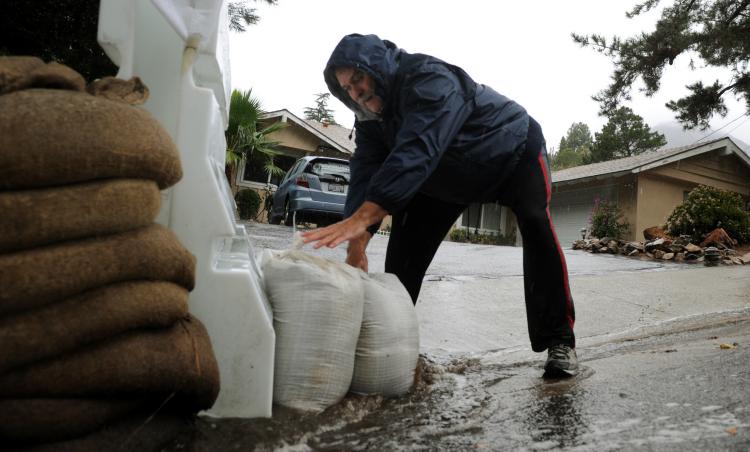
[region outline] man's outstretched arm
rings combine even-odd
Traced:
[[[304,243],[309,243],[314,242],[312,246],[316,249],[326,246],[330,248],[334,248],[343,242],[358,238],[361,240],[363,232],[368,234],[367,229],[369,226],[380,222],[388,215],[387,211],[377,204],[366,200],[351,216],[339,222],[327,227],[304,232],[302,234]]]

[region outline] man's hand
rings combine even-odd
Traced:
[[[301,233],[305,244],[306,243],[314,242],[313,247],[317,249],[324,246],[331,248],[338,246],[342,242],[351,240],[358,237],[367,232],[367,227],[380,221],[388,214],[381,206],[371,202],[366,201],[351,217],[327,227]]]
[[[366,248],[371,237],[370,233],[366,231],[361,236],[354,238],[349,241],[349,245],[347,253],[346,263],[365,272],[368,272],[368,261],[366,253]]]

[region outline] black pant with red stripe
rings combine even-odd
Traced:
[[[540,125],[531,118],[526,152],[503,193],[498,195],[498,202],[511,208],[515,215],[522,235],[523,247],[524,290],[529,334],[533,351],[540,352],[553,345],[564,344],[575,347],[575,338],[573,330],[575,316],[573,302],[570,292],[565,259],[554,231],[549,212],[550,190],[549,170],[544,140]],[[396,274],[416,303],[425,273],[443,239],[466,206],[448,203],[418,193],[404,210],[393,215],[393,222],[385,262],[385,272]]]

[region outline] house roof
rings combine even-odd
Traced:
[[[326,124],[313,120],[303,120],[329,138],[348,150],[349,154],[353,153],[355,148],[354,133],[353,129],[349,129],[341,126],[340,125]]]
[[[750,157],[733,142],[731,138],[726,137],[710,141],[674,148],[660,149],[629,157],[570,168],[552,172],[552,183],[560,184],[584,182],[589,180],[621,176],[627,174],[633,174],[648,170],[708,152],[719,150],[727,154],[735,154],[750,167]]]
[[[338,125],[325,125],[317,121],[304,119],[298,117],[286,109],[264,113],[260,119],[281,118],[282,122],[291,121],[300,127],[319,138],[331,147],[345,154],[351,155],[354,150],[354,141],[353,134],[350,130]],[[349,138],[351,133],[351,139]]]

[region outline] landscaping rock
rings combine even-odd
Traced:
[[[644,250],[644,246],[642,243],[638,242],[627,242],[626,247],[629,253],[631,250],[635,250],[639,252],[643,252]]]
[[[676,254],[684,251],[684,247],[681,245],[677,245],[673,244],[668,247],[668,252],[670,252],[674,254]]]
[[[644,237],[646,241],[654,240],[661,238],[670,238],[663,229],[657,226],[652,227],[646,228],[643,232]]]
[[[643,259],[672,260],[676,262],[695,263],[704,262],[704,256],[707,248],[703,248],[690,242],[690,236],[684,235],[674,239],[667,237],[660,237],[645,243],[634,241],[628,241],[606,237],[601,239],[594,237],[574,241],[572,248],[598,254],[603,253],[635,257],[643,255]],[[741,256],[733,249],[721,245],[713,248],[712,252],[716,253],[716,260],[711,262],[714,265],[722,264],[731,265],[750,264],[750,253],[746,253]]]
[[[727,248],[731,248],[737,245],[737,241],[730,237],[723,228],[718,228],[710,232],[699,246],[706,247],[710,245],[714,245],[718,247],[722,246]]]
[[[646,243],[643,248],[648,252],[652,252],[655,250],[659,250],[665,252],[669,251],[668,245],[671,245],[671,241],[661,238]]]

